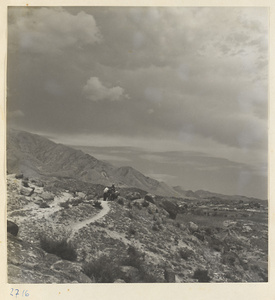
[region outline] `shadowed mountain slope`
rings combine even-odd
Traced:
[[[110,185],[112,183],[122,187],[134,187],[156,194],[166,196],[180,196],[179,193],[167,185],[144,175],[131,167],[123,167],[117,168],[110,164],[99,160],[92,156],[81,151],[62,144],[58,144],[48,139],[35,134],[11,129],[7,133],[7,167],[8,173],[24,173],[24,175],[31,177],[37,177],[46,176],[72,178],[96,184]]]

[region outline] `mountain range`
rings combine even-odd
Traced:
[[[171,187],[165,183],[146,176],[137,170],[130,166],[116,167],[105,161],[99,160],[92,156],[72,147],[54,142],[46,138],[39,135],[23,131],[13,129],[9,129],[7,133],[7,171],[9,174],[16,173],[22,173],[26,176],[31,177],[44,177],[71,178],[95,184],[99,184],[108,186],[113,183],[117,186],[122,188],[127,187],[134,187],[156,195],[189,199],[202,199],[217,198],[225,200],[243,200],[256,199],[238,195],[231,196],[202,190],[194,191],[190,190],[186,190],[180,186]]]
[[[9,129],[7,135],[7,169],[8,173],[22,173],[26,176],[31,177],[35,177],[48,176],[55,177],[72,178],[86,182],[90,182],[96,184],[109,185],[113,183],[120,187],[135,187],[157,195],[177,197],[182,197],[179,193],[171,187],[164,183],[146,176],[132,167],[128,166],[118,168],[109,163],[101,161],[92,156],[81,151],[65,145],[56,143],[46,138],[39,135],[19,130]]]

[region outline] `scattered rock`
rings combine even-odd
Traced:
[[[29,184],[27,180],[22,180],[22,185],[25,187],[29,187]]]
[[[86,196],[86,194],[82,192],[76,192],[76,196],[80,197],[78,198],[83,198],[83,200]]]
[[[34,202],[35,204],[40,206],[43,201],[42,199],[38,198],[37,199],[36,198]]]
[[[40,208],[49,208],[50,206],[45,202],[41,202],[39,205]]]
[[[147,194],[144,196],[144,200],[145,200],[153,204],[155,204],[155,197],[151,194]]]
[[[148,207],[149,205],[149,201],[148,203],[145,199],[142,203],[143,208],[144,207]]]
[[[16,174],[15,177],[17,179],[23,179],[24,176],[23,173],[18,173],[20,174]]]
[[[11,233],[12,235],[17,236],[19,229],[18,225],[11,221],[7,220],[7,232]]]
[[[60,201],[59,206],[64,208],[67,209],[69,208],[69,202],[67,201],[63,202],[61,202]]]
[[[121,266],[121,271],[123,275],[123,279],[124,277],[127,282],[140,282],[140,278],[139,271],[137,268],[130,266]]]
[[[113,282],[115,283],[127,283],[122,279],[118,279]]]
[[[141,197],[140,193],[138,192],[131,192],[133,193],[129,193],[126,195],[126,199],[128,199],[132,201],[138,199],[142,198]]]
[[[40,194],[40,196],[43,200],[47,201],[51,201],[54,200],[55,195],[52,193],[46,192],[44,192]]]
[[[20,190],[20,194],[26,196],[31,196],[34,192],[34,188],[30,188],[22,186]]]
[[[223,226],[226,227],[232,227],[236,225],[238,223],[236,221],[230,220],[226,220],[223,222]]]
[[[189,222],[188,225],[188,227],[191,233],[192,233],[196,232],[199,228],[200,227],[196,224],[192,222]]]
[[[31,182],[38,187],[44,187],[44,183],[41,181],[37,179],[31,179]]]
[[[169,200],[165,199],[163,201],[162,199],[161,205],[169,214],[170,218],[175,219],[177,215],[178,211],[179,213],[179,208],[177,204]]]
[[[142,205],[140,200],[134,200],[132,204],[134,205],[132,206],[139,208],[137,209],[142,209]]]

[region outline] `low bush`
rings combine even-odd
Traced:
[[[193,276],[194,279],[198,279],[199,282],[210,282],[211,279],[208,275],[208,271],[206,270],[196,269]]]
[[[55,239],[41,234],[40,237],[40,242],[41,248],[47,252],[48,253],[54,254],[61,258],[65,260],[74,261],[76,260],[77,256],[77,254],[75,250],[70,242],[69,241],[68,243],[66,238],[59,239]]]
[[[132,205],[131,202],[128,202],[127,207],[130,209],[132,209]]]
[[[49,208],[50,206],[45,202],[41,202],[39,206],[41,208]]]
[[[93,206],[99,209],[103,209],[103,208],[100,201],[96,200],[95,200],[93,204]]]
[[[69,202],[67,201],[65,202],[61,202],[60,201],[59,206],[64,208],[67,209],[69,208]]]
[[[179,250],[179,254],[181,258],[186,260],[191,257],[193,256],[193,251],[187,248],[180,248]]]
[[[117,279],[121,278],[122,277],[122,273],[118,264],[117,264],[109,257],[105,255],[102,256],[88,263],[83,266],[83,272],[89,277],[97,283],[112,283]]]
[[[143,208],[144,207],[148,207],[149,205],[149,201],[148,203],[145,199],[142,203]]]
[[[121,197],[120,196],[117,200],[117,204],[118,203],[123,206],[124,204],[124,199]]]
[[[136,230],[132,224],[129,226],[128,233],[131,235],[135,235],[136,234]]]

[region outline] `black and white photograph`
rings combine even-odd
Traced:
[[[7,54],[6,105],[7,279],[9,284],[106,284],[167,283],[267,283],[269,279],[268,199],[269,9],[265,7],[195,7],[155,6],[149,7],[111,6],[9,6],[7,10]]]

